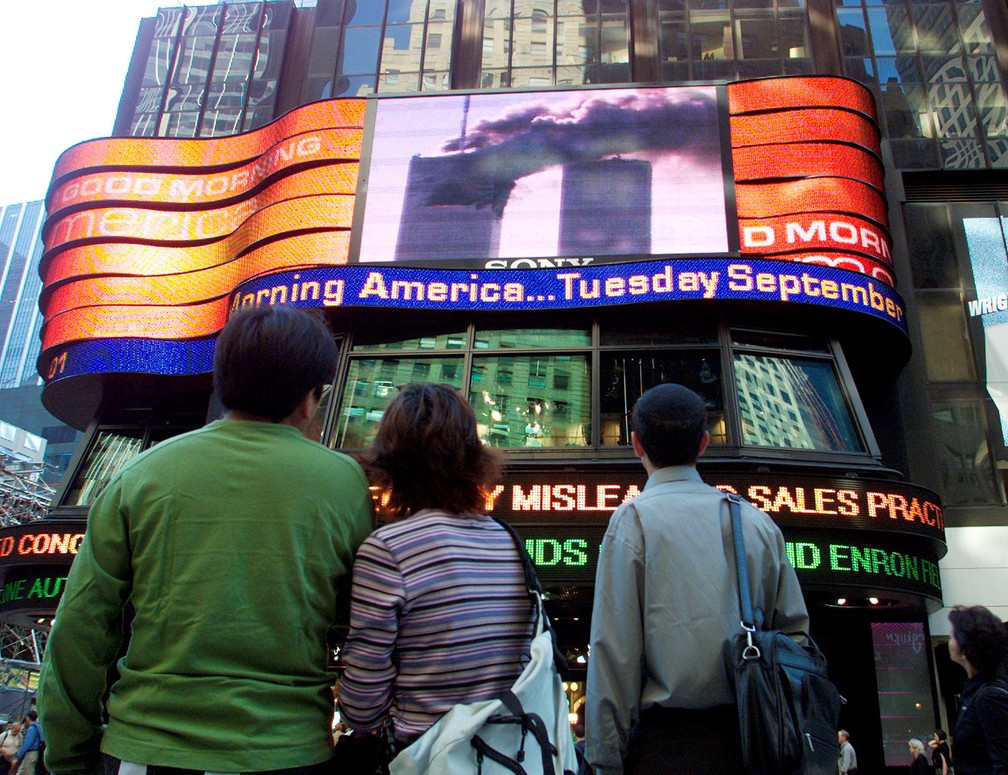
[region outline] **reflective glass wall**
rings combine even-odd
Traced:
[[[475,325],[405,340],[373,343],[359,342],[350,347],[329,434],[333,446],[355,450],[370,445],[385,409],[401,385],[419,380],[451,384],[468,397],[476,413],[479,434],[485,444],[531,455],[573,448],[608,449],[622,457],[630,443],[631,411],[640,394],[659,383],[676,382],[694,389],[706,401],[712,445],[759,450],[765,455],[846,457],[877,458],[877,448],[836,344],[815,338],[718,327],[693,331],[635,331],[594,324],[582,328],[496,329]]]
[[[660,0],[660,30],[659,45],[662,79],[668,81],[695,80],[733,80],[774,75],[811,73],[813,68],[808,38],[808,24],[803,0],[759,0],[731,3],[714,0]]]
[[[240,2],[211,6],[160,9],[157,19],[129,131],[131,136],[158,137],[209,137],[231,135],[257,128],[272,121],[292,7],[286,3]]]
[[[994,44],[979,0],[928,2],[905,2],[901,0],[838,0],[837,14],[846,74],[868,85],[876,92],[884,129],[890,139],[897,166],[904,169],[921,168],[969,169],[1008,166],[1008,104],[1000,80]]]
[[[942,498],[947,505],[1002,505],[1006,496],[1002,482],[1008,460],[1008,299],[1008,251],[1005,246],[1008,233],[1008,202],[950,203],[912,203],[904,208],[930,398],[933,429],[942,483]]]

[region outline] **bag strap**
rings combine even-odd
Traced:
[[[742,498],[734,493],[727,493],[726,497],[728,501],[731,518],[731,525],[736,566],[741,615],[740,625],[747,635],[747,645],[742,654],[744,660],[758,659],[762,653],[753,642],[752,634],[763,625],[763,615],[761,611],[754,611],[751,597],[748,568],[746,560],[741,514]]]
[[[549,620],[543,604],[544,592],[533,562],[526,549],[524,542],[512,526],[496,516],[492,516],[495,522],[508,532],[514,543],[523,567],[526,586],[533,605],[536,618],[535,627],[535,632],[549,631],[552,645],[554,666],[560,675],[565,674],[568,668],[566,658],[559,649],[556,634]]]
[[[741,497],[734,493],[727,493],[726,497],[729,504],[735,561],[736,563],[740,608],[742,619],[741,624],[744,630],[756,630],[751,596],[748,569],[746,559],[743,533],[741,521]]]
[[[539,745],[544,775],[554,771],[553,758],[557,753],[557,748],[550,742],[548,729],[542,717],[537,714],[526,712],[517,696],[513,692],[507,691],[501,697],[502,702],[512,714],[514,718],[519,720],[523,728],[521,745],[517,758],[517,762],[522,762],[524,758],[524,746],[526,732],[531,732]]]
[[[472,746],[476,751],[477,759],[477,775],[481,775],[484,756],[495,762],[516,775],[528,775],[525,769],[514,759],[509,757],[493,748],[482,738],[478,735],[474,735],[470,742]]]

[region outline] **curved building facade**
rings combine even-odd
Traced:
[[[779,523],[811,610],[813,632],[848,703],[842,715],[866,770],[905,765],[905,740],[949,725],[959,678],[943,650],[944,604],[999,602],[989,593],[1008,576],[991,548],[1008,539],[1002,471],[1008,457],[1002,425],[1001,322],[1008,279],[1001,197],[1006,198],[1005,9],[980,3],[758,2],[567,0],[320,2],[314,8],[273,1],[166,10],[142,23],[113,136],[76,145],[58,160],[45,206],[40,372],[48,411],[87,432],[48,518],[0,533],[1,617],[41,627],[51,617],[94,495],[125,462],[148,446],[217,415],[209,388],[214,340],[232,310],[249,304],[291,304],[325,313],[343,352],[321,419],[320,441],[350,452],[366,448],[396,387],[411,381],[448,382],[470,398],[485,443],[503,449],[508,467],[486,506],[519,528],[547,586],[551,612],[573,665],[584,665],[597,547],[612,509],[639,491],[645,477],[629,446],[629,412],[644,389],[667,380],[687,384],[707,402],[712,445],[700,464],[706,481],[749,498]],[[576,673],[570,689],[576,705],[584,691]]]

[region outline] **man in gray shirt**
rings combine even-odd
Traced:
[[[857,762],[856,753],[853,747],[849,741],[849,733],[845,730],[838,730],[838,740],[840,747],[840,754],[838,762],[839,775],[857,775]]]
[[[587,757],[598,775],[627,773],[711,775],[742,775],[743,767],[736,707],[724,664],[724,644],[741,629],[729,511],[723,492],[702,482],[695,465],[709,443],[704,402],[696,393],[680,385],[664,384],[646,391],[633,407],[631,445],[650,476],[642,493],[615,511],[603,540],[597,569],[587,684]],[[742,518],[753,605],[765,612],[766,626],[790,633],[808,633],[808,614],[794,571],[787,561],[782,533],[767,515],[749,504],[743,504]]]

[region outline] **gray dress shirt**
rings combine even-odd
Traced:
[[[703,482],[693,465],[659,469],[650,476],[642,493],[615,511],[603,540],[597,569],[587,681],[586,720],[587,755],[599,775],[621,773],[630,730],[642,711],[655,706],[674,708],[707,708],[734,702],[723,662],[724,644],[740,630],[740,613],[728,505],[723,493]],[[771,518],[753,506],[743,504],[742,518],[753,605],[765,612],[766,626],[792,633],[808,633],[808,612],[793,569],[787,562],[783,536]]]

